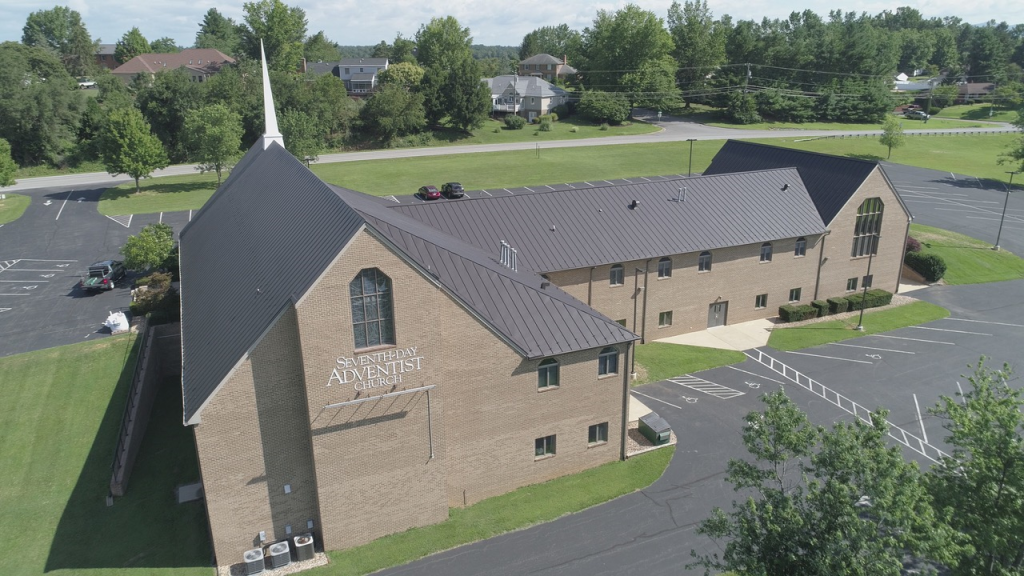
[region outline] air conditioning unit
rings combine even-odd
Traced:
[[[286,566],[291,562],[290,552],[290,548],[287,540],[285,540],[271,545],[268,549],[270,569],[276,569]]]
[[[253,575],[262,573],[265,568],[265,564],[263,552],[261,548],[258,548],[246,551],[243,555],[243,559],[246,570],[245,575]]]
[[[312,533],[308,533],[294,537],[293,539],[296,556],[296,561],[301,561],[312,560],[314,557],[314,541]]]

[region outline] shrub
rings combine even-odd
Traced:
[[[610,93],[593,90],[584,92],[581,97],[578,107],[579,113],[585,118],[596,123],[620,124],[628,118],[630,111],[630,104],[624,95],[620,93]]]
[[[559,115],[555,112],[552,111],[548,116],[549,116],[552,122],[557,122],[559,118]]]
[[[600,129],[601,131],[605,131],[609,130],[610,126],[608,125],[610,124],[604,123],[602,125],[601,123]]]
[[[779,313],[780,319],[784,322],[794,322],[811,318],[816,318],[818,315],[818,311],[814,306],[808,305],[794,305],[789,304],[780,306]]]
[[[929,114],[933,116],[937,114],[942,111],[943,108],[938,106],[932,105],[930,109],[930,110]]]
[[[829,312],[832,314],[837,314],[849,311],[849,302],[846,298],[840,297],[835,297],[827,299],[829,307]]]
[[[829,315],[829,303],[824,300],[816,300],[811,302],[811,306],[815,308],[818,312],[819,317]]]
[[[500,133],[501,131],[501,129],[496,127],[496,128],[493,129],[493,133]]]
[[[568,106],[564,104],[561,104],[552,108],[552,115],[558,118],[565,118],[569,116],[569,110]]]
[[[526,124],[526,120],[519,116],[512,114],[506,116],[504,120],[506,128],[512,130],[519,130],[524,128]]]
[[[906,254],[905,263],[912,269],[923,276],[927,282],[936,282],[944,276],[946,269],[946,265],[943,259],[939,256],[934,254],[915,252],[910,252]]]
[[[573,126],[570,130],[571,133],[578,133],[578,128],[577,126]]]
[[[908,236],[906,243],[906,252],[912,252],[916,253],[921,251],[921,245],[919,241],[912,237]]]
[[[540,122],[539,130],[547,132],[552,130],[552,121],[549,119],[545,119]]]
[[[854,311],[873,308],[886,305],[890,303],[892,298],[892,293],[879,289],[869,289],[866,294],[862,293],[853,294],[847,297],[850,305],[850,310]]]
[[[141,278],[136,281],[136,286],[145,286],[152,290],[164,290],[169,289],[172,281],[171,274],[157,272]]]

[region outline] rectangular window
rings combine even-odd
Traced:
[[[661,279],[670,278],[672,274],[672,261],[668,258],[662,258],[658,264],[658,278]]]
[[[704,251],[699,255],[698,262],[698,271],[703,272],[710,271],[712,267],[712,254],[708,251]]]
[[[768,294],[760,294],[755,297],[755,309],[762,309],[767,307]]]
[[[535,439],[535,458],[541,458],[555,455],[556,451],[556,436],[554,435],[544,437]]]
[[[854,278],[849,278],[847,282],[846,289],[849,293],[857,290],[858,282],[858,277],[852,277]]]
[[[762,245],[760,253],[760,262],[771,262],[773,249],[772,244],[767,242]]]
[[[606,443],[608,438],[608,423],[607,422],[589,426],[588,433],[588,444],[593,445],[601,443]]]
[[[616,374],[618,370],[618,350],[613,347],[609,347],[602,350],[599,355],[599,377]]]
[[[672,311],[659,312],[659,327],[666,327],[672,325]]]
[[[618,286],[623,285],[624,281],[624,270],[623,265],[617,264],[611,267],[609,277],[610,285],[614,286]]]
[[[800,300],[801,296],[802,288],[792,288],[789,293],[789,302],[795,302]]]
[[[348,75],[350,74],[350,68],[345,68],[344,71],[345,74]]]
[[[795,245],[794,256],[797,257],[802,257],[806,255],[806,247],[807,243],[805,238],[798,238]]]

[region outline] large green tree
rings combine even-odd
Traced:
[[[182,48],[178,46],[174,39],[166,36],[164,37],[158,38],[150,43],[150,48],[153,53],[167,54],[180,52]]]
[[[137,105],[157,136],[164,144],[173,162],[184,162],[188,157],[183,141],[182,132],[187,112],[200,106],[203,101],[203,85],[191,81],[189,74],[182,69],[162,70],[153,76],[152,82],[148,83],[139,89],[136,99]]]
[[[238,27],[231,19],[224,16],[215,8],[210,8],[206,13],[195,38],[195,47],[216,49],[227,55],[233,56],[238,54],[240,40]]]
[[[338,61],[340,58],[340,52],[337,44],[326,37],[323,31],[319,31],[318,33],[308,38],[304,43],[303,50],[304,58],[309,62],[327,62]]]
[[[303,43],[307,30],[307,20],[304,9],[297,7],[291,7],[278,0],[260,0],[244,3],[244,26],[241,31],[241,49],[248,57],[259,60],[261,39],[265,49],[268,65],[272,69],[282,71],[297,71],[304,49]]]
[[[106,122],[100,141],[100,154],[107,171],[112,175],[124,174],[133,178],[136,185],[136,193],[140,192],[140,179],[149,177],[153,171],[167,166],[169,162],[160,140],[150,132],[150,127],[140,112],[132,107],[112,111]]]
[[[231,165],[239,154],[242,134],[241,117],[223,104],[212,104],[188,111],[185,118],[184,133],[185,144],[190,158],[198,163],[198,168],[201,172],[216,171],[219,186],[222,180],[222,171]]]
[[[871,413],[871,422],[839,423],[829,430],[813,426],[802,411],[781,391],[763,396],[765,411],[748,413],[742,439],[752,460],[730,460],[726,480],[749,495],[728,513],[716,508],[711,517],[701,523],[698,532],[724,543],[722,554],[698,555],[695,564],[709,570],[730,570],[742,574],[777,576],[842,574],[856,576],[900,576],[905,555],[945,562],[954,558],[959,549],[953,534],[935,514],[916,465],[905,460],[898,448],[888,445],[884,410]]]
[[[455,18],[449,16],[444,18],[434,18],[420,28],[416,35],[417,59],[425,71],[420,90],[424,97],[424,105],[428,124],[439,125],[446,117],[452,127],[467,131],[482,124],[489,109],[490,94],[482,83],[479,67],[472,57],[472,39],[468,28],[463,28]]]
[[[122,64],[141,54],[152,53],[151,47],[148,41],[137,27],[133,27],[118,40],[115,47],[115,59]]]
[[[145,226],[137,235],[129,236],[120,252],[124,258],[124,264],[129,270],[144,271],[158,266],[166,260],[174,248],[173,230],[169,225],[162,223],[156,223]]]
[[[381,84],[397,84],[409,89],[419,85],[424,75],[424,69],[414,63],[400,62],[401,63],[392,64],[386,69],[379,73],[379,80]]]
[[[627,93],[635,91],[636,86],[630,73],[651,72],[667,57],[671,57],[674,46],[672,39],[665,27],[663,20],[650,11],[643,10],[635,5],[629,4],[614,13],[599,9],[592,26],[583,32],[583,46],[585,57],[585,70],[582,81],[589,89]]]
[[[280,129],[284,139],[286,149],[299,160],[311,159],[315,160],[323,149],[324,133],[315,116],[301,110],[287,110],[280,114]]]
[[[5,140],[0,137],[0,187],[15,185],[15,174],[17,170],[17,165],[14,161],[11,155],[11,145]]]
[[[360,111],[364,131],[384,142],[389,142],[397,137],[420,132],[426,124],[422,95],[411,91],[399,82],[391,82],[383,85],[366,103]]]
[[[565,58],[572,65],[577,65],[582,52],[583,40],[582,35],[576,30],[572,29],[566,24],[560,24],[556,26],[545,26],[532,31],[525,35],[519,49],[519,56],[521,60],[537,54],[545,53],[560,58]]]
[[[677,77],[681,89],[688,94],[699,96],[704,90],[707,78],[726,60],[726,29],[720,21],[715,20],[705,0],[687,0],[681,7],[678,1],[673,2],[668,11],[668,27],[674,43],[674,56],[678,65]],[[698,98],[691,96],[685,98],[687,107]]]
[[[937,505],[950,511],[951,526],[967,537],[976,552],[965,556],[952,573],[958,575],[978,575],[1007,576],[1021,574],[1024,569],[1024,432],[1024,391],[1011,385],[1014,379],[1008,364],[997,370],[987,367],[982,357],[973,375],[967,377],[970,386],[962,398],[943,396],[932,412],[943,420],[943,426],[950,433],[945,439],[953,451],[928,477],[928,485]]]
[[[472,39],[469,28],[463,28],[459,22],[452,16],[441,18],[432,18],[429,23],[422,25],[416,34],[417,60],[420,65],[427,69],[433,68],[438,69],[453,65],[464,59],[472,57],[471,47]]]
[[[28,46],[38,46],[49,50],[60,59],[68,73],[73,76],[86,75],[95,68],[95,55],[98,43],[93,41],[82,20],[79,12],[63,6],[56,6],[52,9],[33,12],[29,15],[23,30],[22,43]]]

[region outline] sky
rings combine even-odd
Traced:
[[[516,0],[505,2],[498,0],[382,0],[375,2],[351,0],[285,0],[286,5],[302,7],[307,14],[309,35],[322,30],[329,39],[342,45],[373,45],[385,40],[391,43],[398,32],[412,38],[420,26],[435,17],[453,16],[465,27],[469,28],[475,44],[519,46],[524,35],[539,27],[563,24],[581,31],[591,24],[598,9],[615,11],[628,3],[624,0]],[[39,0],[0,0],[0,41],[20,41],[27,16],[32,12],[64,5],[80,12],[93,39],[112,44],[134,26],[149,40],[170,36],[181,46],[191,46],[204,14],[212,7],[236,21],[241,21],[243,0],[216,2],[208,0],[69,0],[62,2]],[[923,0],[840,2],[831,5],[805,0],[707,0],[715,18],[727,13],[735,20],[787,17],[792,12],[810,8],[824,17],[830,9],[839,8],[873,14],[903,6],[913,6],[926,17],[956,16],[969,23],[982,24],[993,19],[1011,24],[1024,23],[1024,2],[1011,0]],[[672,0],[632,0],[634,4],[665,18]]]

